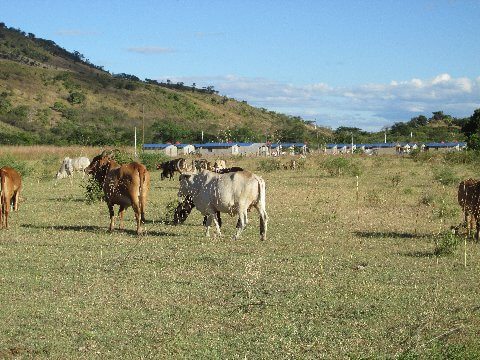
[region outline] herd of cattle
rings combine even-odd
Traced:
[[[175,173],[180,173],[178,196],[185,199],[177,205],[174,215],[174,223],[179,224],[184,222],[192,210],[196,207],[204,216],[204,224],[208,237],[210,225],[214,224],[217,234],[221,234],[221,212],[238,216],[235,239],[239,237],[248,222],[248,212],[253,206],[258,211],[260,223],[260,238],[266,240],[267,223],[265,182],[261,177],[240,167],[227,168],[224,160],[216,160],[212,163],[204,159],[189,161],[183,158],[162,162],[157,167],[161,172],[161,179],[172,179]],[[112,152],[104,151],[90,162],[86,157],[71,158],[67,157],[63,160],[55,178],[71,177],[77,172],[91,174],[103,189],[110,216],[110,232],[114,227],[114,205],[119,205],[120,228],[123,228],[124,211],[131,206],[135,214],[138,234],[142,232],[141,224],[145,222],[145,210],[150,183],[150,175],[145,166],[137,162],[121,165],[112,158]],[[464,212],[464,224],[469,234],[476,225],[475,239],[479,241],[480,225],[480,180],[470,179],[460,182],[458,189],[458,202]],[[8,218],[10,210],[18,211],[19,196],[22,186],[21,175],[14,169],[7,166],[0,168],[1,199],[0,216],[0,228],[8,228]],[[293,159],[285,168],[296,169],[297,163]]]
[[[178,205],[174,217],[176,225],[184,221],[195,206],[204,216],[204,224],[208,237],[210,226],[215,225],[217,234],[221,236],[221,212],[238,216],[235,239],[237,239],[248,223],[248,211],[253,207],[258,210],[260,221],[260,240],[265,240],[266,236],[268,216],[266,212],[266,191],[265,182],[261,177],[239,167],[226,168],[225,160],[217,160],[212,163],[204,159],[194,160],[190,163],[185,159],[181,158],[160,164],[157,168],[161,170],[161,179],[172,178],[176,172],[180,173],[178,197],[184,197],[184,201]],[[110,232],[114,227],[114,204],[119,206],[118,214],[120,221],[119,227],[123,228],[124,211],[131,206],[135,214],[137,235],[142,233],[141,224],[145,222],[145,211],[150,183],[150,174],[143,164],[136,162],[120,165],[112,158],[113,152],[104,151],[90,162],[88,158],[82,157],[64,159],[56,175],[57,179],[73,176],[75,172],[86,173],[93,176],[103,190],[110,217]],[[15,169],[3,166],[0,170],[1,180],[1,189],[0,228],[8,228],[8,216],[11,206],[16,212],[21,188],[21,177]]]

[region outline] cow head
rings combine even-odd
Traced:
[[[193,182],[195,174],[189,173],[184,173],[179,176],[179,186],[178,197],[183,197],[192,196],[193,188]]]
[[[104,151],[99,155],[93,158],[93,159],[89,166],[85,169],[85,173],[92,174],[97,181],[101,184],[103,184],[105,177],[107,173],[113,165],[116,165],[116,162],[109,157]]]

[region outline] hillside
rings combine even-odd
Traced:
[[[36,38],[34,34],[28,34],[0,23],[0,142],[6,144],[30,144],[34,143],[108,145],[131,143],[135,126],[141,139],[142,124],[144,119],[145,141],[200,141],[203,130],[205,141],[214,140],[256,141],[268,139],[272,141],[303,141],[312,137],[314,130],[299,117],[293,117],[253,107],[244,102],[219,95],[212,87],[197,89],[180,84],[162,83],[147,79],[142,81],[132,74],[111,74],[99,66],[92,64],[80,53],[67,51],[52,41]],[[321,133],[328,137],[330,131],[322,128]]]

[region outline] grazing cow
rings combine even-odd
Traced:
[[[467,228],[468,235],[470,235],[472,228],[473,230],[474,223],[476,223],[476,233],[475,237],[477,241],[479,240],[480,222],[480,181],[470,178],[471,179],[464,180],[460,182],[457,196],[459,205],[461,206],[464,213],[464,223]]]
[[[145,166],[136,162],[132,162],[128,164],[120,165],[114,160],[109,157],[105,151],[100,155],[96,156],[86,170],[87,174],[92,174],[103,189],[110,216],[110,231],[113,231],[114,225],[114,205],[119,205],[120,207],[118,214],[120,218],[120,228],[123,228],[123,218],[125,209],[131,205],[135,213],[137,224],[137,234],[141,234],[141,222],[145,222],[144,212],[146,207],[150,176]]]
[[[183,202],[179,203],[175,211],[174,215],[174,219],[173,221],[175,225],[185,222],[185,221],[195,206],[191,196],[186,196]],[[233,167],[229,168],[219,169],[215,172],[222,174],[232,172],[243,171],[244,169],[240,167]],[[217,214],[217,219],[220,229],[222,225],[221,215],[220,217],[220,212],[217,211],[216,216]],[[205,227],[207,220],[207,215],[204,216],[203,224]]]
[[[90,164],[90,160],[86,157],[79,157],[73,158],[65,157],[55,177],[58,179],[64,178],[68,176],[72,176],[76,172],[81,172],[83,177],[86,169]]]
[[[220,228],[215,215],[217,211],[227,213],[231,215],[236,214],[239,216],[236,228],[237,228],[234,238],[238,239],[242,231],[248,223],[247,212],[252,206],[256,208],[260,216],[260,232],[261,240],[266,240],[266,234],[268,217],[266,211],[266,193],[264,180],[260,177],[248,171],[241,171],[222,174],[218,174],[203,169],[199,174],[184,174],[180,175],[180,185],[178,195],[183,197],[190,196],[196,208],[204,215],[208,216],[206,224],[206,235],[209,236],[209,228],[212,222],[215,224],[217,233],[221,235]]]
[[[178,159],[172,160],[164,162],[158,165],[157,164],[157,169],[162,170],[161,176],[161,180],[165,179],[163,178],[168,178],[172,179],[174,175],[175,171],[181,173],[187,170],[187,164],[185,159],[184,158],[180,158]]]
[[[4,227],[8,230],[8,217],[11,205],[14,211],[18,210],[19,199],[20,191],[22,186],[20,174],[14,169],[10,167],[2,167],[0,170],[0,182],[1,186],[0,197],[1,204],[0,209],[0,228]]]

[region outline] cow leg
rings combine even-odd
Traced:
[[[134,202],[131,204],[135,214],[137,225],[137,234],[140,235],[142,231],[141,226],[141,212],[139,204],[135,202]]]
[[[247,211],[247,209],[245,208],[240,208],[239,211],[239,218],[237,222],[236,228],[236,232],[234,236],[234,240],[237,240],[240,236],[241,233],[245,228],[248,222]]]
[[[109,210],[110,220],[110,224],[109,231],[112,232],[114,228],[114,211],[113,204],[107,204]]]
[[[268,220],[268,216],[265,209],[262,208],[264,207],[257,207],[258,212],[259,212],[260,232],[260,240],[266,240],[267,224]]]
[[[1,206],[3,207],[4,219],[4,225],[5,229],[8,229],[8,217],[10,209],[10,205],[9,201],[5,201],[4,204],[6,206]]]
[[[206,232],[205,235],[206,237],[210,237],[209,230],[209,229],[211,225],[211,223],[213,219],[212,215],[210,214],[211,215],[206,215],[206,219],[205,224],[204,224],[206,228]]]
[[[19,201],[19,195],[20,191],[17,191],[14,196],[14,211],[18,211]]]
[[[480,217],[477,217],[476,222],[476,230],[475,239],[478,243],[479,239],[480,225]]]
[[[124,219],[125,207],[121,205],[120,204],[120,208],[118,213],[119,219],[119,229],[123,229],[124,225]]]

